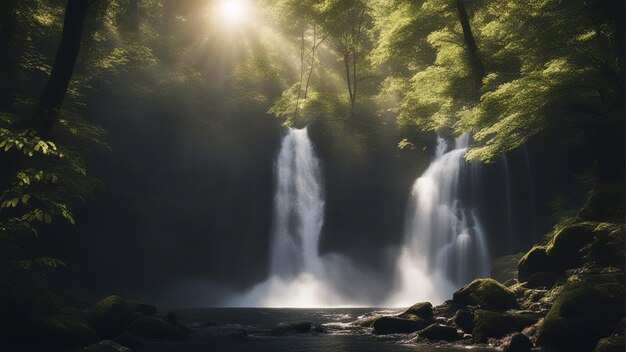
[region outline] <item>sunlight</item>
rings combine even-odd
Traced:
[[[247,20],[248,14],[248,7],[244,0],[222,0],[217,6],[216,16],[217,16],[219,20],[228,25],[234,25],[239,24]]]

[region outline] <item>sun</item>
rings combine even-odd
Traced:
[[[247,5],[244,0],[222,0],[217,7],[217,11],[216,15],[223,21],[229,24],[234,24],[242,22],[246,20],[248,10]]]

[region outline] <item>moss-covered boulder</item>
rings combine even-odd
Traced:
[[[190,331],[185,327],[172,324],[163,319],[155,317],[145,316],[132,321],[127,328],[127,333],[137,336],[149,339],[173,339],[177,340],[186,338]]]
[[[143,302],[128,300],[127,302],[128,304],[131,308],[133,312],[142,313],[140,314],[147,315],[151,315],[156,314],[157,310],[156,306],[148,304]]]
[[[455,325],[459,327],[462,330],[467,333],[471,333],[474,328],[474,312],[466,308],[462,308],[464,309],[460,309],[455,313],[454,320]]]
[[[578,214],[579,218],[589,221],[601,222],[606,221],[620,223],[624,223],[624,193],[625,185],[623,180],[595,185],[593,189],[589,193],[583,207]]]
[[[458,334],[457,330],[453,327],[441,324],[432,324],[427,327],[419,331],[418,332],[418,336],[424,338],[435,341],[441,341],[439,340],[448,341],[453,341],[458,340],[462,337]]]
[[[582,263],[582,259],[585,254],[583,249],[594,241],[598,235],[605,235],[600,231],[596,232],[593,227],[587,224],[577,224],[563,228],[556,233],[547,247],[546,252],[556,270],[563,270],[580,267]]]
[[[586,351],[592,351],[600,339],[609,335],[616,329],[624,315],[624,286],[621,282],[603,283],[595,282],[586,282],[572,283],[566,286],[556,299],[552,307],[539,328],[537,341],[539,345],[551,347],[557,350]]]
[[[412,333],[425,328],[433,323],[433,321],[424,319],[412,320],[405,319],[394,317],[379,317],[372,325],[375,334],[383,335],[390,334],[407,334]]]
[[[526,327],[535,324],[539,319],[539,315],[529,312],[511,312],[503,313],[484,310],[477,310],[474,315],[474,328],[472,334],[475,340],[479,342],[485,342],[489,338],[501,338],[509,334],[522,331]]]
[[[546,246],[535,246],[521,258],[518,264],[518,277],[520,281],[525,281],[533,274],[540,272],[552,272],[556,271],[554,265],[549,257],[546,250]]]
[[[120,297],[115,295],[114,296],[110,296],[98,302],[90,311],[88,319],[89,323],[98,333],[101,337],[106,338],[113,337],[123,332],[132,318],[133,311],[130,305]]]
[[[616,335],[610,337],[604,338],[599,340],[593,352],[622,352],[626,351],[624,336]]]
[[[504,283],[518,278],[518,264],[522,257],[523,257],[524,253],[516,253],[518,254],[509,255],[500,257],[493,260],[491,270],[490,277],[500,282]]]
[[[364,317],[356,320],[351,323],[351,325],[353,325],[363,327],[371,327],[376,320],[380,318],[379,316],[367,316],[369,317]]]
[[[433,308],[432,304],[429,302],[421,302],[415,304],[406,310],[402,315],[413,315],[423,319],[430,319],[434,317]]]
[[[482,307],[487,307],[495,309],[504,309],[515,308],[518,306],[515,293],[494,279],[476,279],[468,285],[463,287],[453,294],[453,303],[460,305],[478,305]]]
[[[88,326],[86,322],[78,317],[66,315],[56,315],[52,316],[39,318],[33,323],[30,333],[31,342],[52,349],[60,349],[82,347],[98,341],[98,337],[96,332]]]

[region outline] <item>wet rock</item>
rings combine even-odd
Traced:
[[[364,317],[360,319],[354,321],[350,324],[362,327],[371,327],[376,320],[380,318],[379,316],[370,316],[368,317]]]
[[[517,311],[502,313],[483,310],[477,310],[474,315],[474,327],[472,335],[477,342],[485,342],[489,338],[501,338],[513,332],[520,332],[526,327],[535,324],[540,318],[540,314],[524,311]]]
[[[467,308],[464,308],[457,311],[454,317],[454,322],[459,328],[465,332],[470,333],[474,330],[474,312]]]
[[[600,339],[611,334],[619,324],[624,316],[624,293],[623,276],[614,282],[607,281],[611,276],[600,276],[592,281],[583,281],[567,285],[555,300],[554,304],[540,326],[538,332],[537,344],[559,350],[581,350],[592,351]]]
[[[446,325],[440,324],[432,324],[424,329],[417,332],[420,337],[438,341],[440,340],[449,341],[455,341],[461,339],[456,329],[452,327]]]
[[[317,324],[313,326],[312,331],[315,333],[325,333],[326,331],[325,327],[324,326],[320,324]]]
[[[538,272],[531,275],[527,278],[526,286],[530,288],[552,288],[561,278],[561,277],[551,272]]]
[[[545,246],[535,246],[520,259],[518,266],[518,275],[519,281],[526,281],[530,275],[540,272],[549,272],[554,271],[554,266],[547,254]]]
[[[478,305],[495,309],[502,309],[515,308],[518,306],[515,293],[500,283],[493,279],[476,279],[473,282],[457,291],[453,295],[453,302],[460,305]]]
[[[129,304],[120,297],[113,295],[115,296],[110,296],[98,302],[90,311],[88,320],[90,325],[96,330],[101,337],[108,338],[113,337],[123,332],[128,324],[131,320],[133,311]]]
[[[171,339],[178,340],[186,338],[189,333],[188,328],[178,325],[173,324],[163,319],[145,316],[131,322],[127,329],[129,334],[148,339]]]
[[[109,340],[105,340],[87,347],[86,347],[81,350],[83,352],[132,352],[131,349],[121,345]]]
[[[421,302],[415,304],[406,310],[402,315],[414,315],[420,318],[425,319],[429,319],[434,317],[433,308],[432,304],[429,302]]]
[[[533,343],[525,334],[521,333],[515,333],[507,339],[503,346],[504,352],[526,352],[530,351],[533,347]]]
[[[557,269],[562,270],[573,268],[581,266],[584,253],[583,249],[594,241],[596,236],[603,235],[603,232],[595,232],[589,225],[581,224],[577,224],[563,228],[557,232],[548,246],[546,250],[547,255],[550,257],[553,264]]]
[[[407,334],[412,333],[425,328],[432,323],[432,321],[423,319],[415,320],[409,320],[400,318],[392,317],[380,317],[372,324],[375,333],[380,335],[391,334]]]

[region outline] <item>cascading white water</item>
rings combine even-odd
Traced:
[[[343,304],[329,281],[326,268],[331,266],[328,262],[332,260],[342,260],[339,256],[321,257],[318,251],[318,243],[324,219],[324,203],[320,164],[306,129],[298,129],[290,128],[283,140],[275,163],[276,189],[274,200],[274,217],[270,247],[270,276],[268,280],[254,287],[250,292],[233,300],[230,305],[235,306],[300,307],[321,307]]]
[[[286,279],[292,278],[303,272],[319,275],[322,268],[318,252],[319,235],[323,224],[323,214],[324,204],[319,162],[314,153],[313,147],[305,129],[290,129],[288,133],[283,140],[275,165],[277,181],[277,188],[274,200],[274,225],[271,242],[271,264],[270,271],[272,275]]]
[[[442,138],[438,138],[435,157],[425,172],[417,179],[412,187],[407,209],[404,237],[404,244],[397,262],[400,282],[397,294],[392,297],[389,303],[396,306],[405,306],[421,300],[440,302],[449,297],[454,289],[475,277],[488,275],[490,259],[485,235],[475,209],[463,201],[460,193],[461,177],[469,176],[464,168],[467,164],[464,157],[469,141],[469,135],[465,134],[456,139],[454,149],[448,151],[447,142]]]

